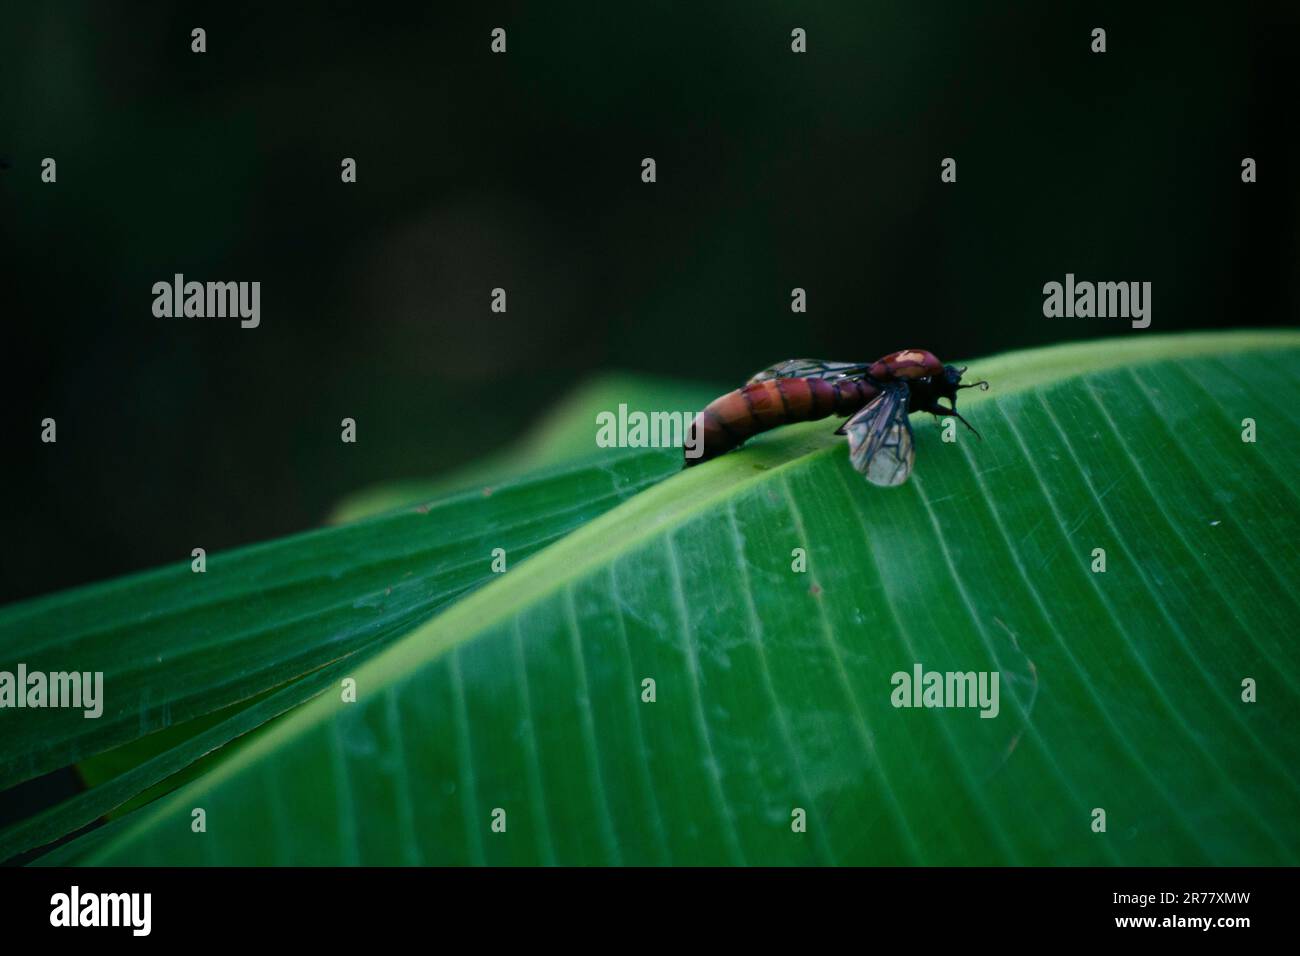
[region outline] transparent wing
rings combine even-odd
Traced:
[[[773,379],[798,377],[831,380],[864,374],[870,367],[871,363],[859,363],[841,362],[811,359],[791,359],[769,367],[755,374],[749,379],[749,383],[761,382]]]
[[[855,469],[874,484],[882,486],[898,486],[906,481],[913,467],[914,455],[913,435],[908,416],[908,390],[905,384],[896,382],[845,423],[842,430],[848,435],[851,461]]]

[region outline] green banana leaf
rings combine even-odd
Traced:
[[[193,782],[59,851],[57,861],[95,864],[506,863],[1295,864],[1300,857],[1300,681],[1293,582],[1300,567],[1296,492],[1300,335],[1288,332],[1134,338],[1005,355],[972,364],[995,390],[962,399],[983,440],[917,422],[917,467],[909,484],[894,490],[866,485],[827,422],[789,427],[643,491],[464,598],[355,669],[356,702],[334,689],[301,706]],[[915,671],[998,674],[999,707],[903,707],[897,684]]]
[[[681,466],[633,451],[606,460],[597,467],[559,467],[522,480],[481,487],[365,521],[210,556],[205,573],[194,573],[187,563],[0,609],[0,662],[12,672],[20,661],[31,671],[103,671],[105,712],[88,720],[80,709],[0,709],[0,787],[80,760],[92,790],[0,832],[0,860],[58,838],[132,798],[233,739],[322,691],[320,670],[392,641],[449,602],[492,577],[492,549],[502,548],[509,567]]]
[[[720,391],[716,386],[614,372],[583,382],[552,408],[516,442],[477,464],[437,478],[387,482],[353,493],[334,510],[332,523],[351,523],[417,504],[440,509],[460,492],[471,488],[470,502],[486,488],[507,486],[523,475],[586,462],[599,474],[607,473],[608,454],[595,455],[593,440],[596,415],[625,403],[636,410],[700,408]],[[90,791],[0,833],[0,860],[63,835],[80,823],[89,822],[104,812],[111,817],[125,813],[200,774],[219,757],[223,745],[320,692],[324,684],[319,676],[298,679],[275,691],[273,699],[255,708],[249,699],[156,732],[78,762],[77,770]],[[525,557],[529,550],[512,552],[515,560]],[[676,469],[676,464],[668,463],[661,477]],[[148,597],[136,596],[135,605],[148,603]],[[386,527],[380,534],[387,541],[393,541]],[[480,571],[479,584],[488,577]],[[400,627],[387,636],[403,633]]]

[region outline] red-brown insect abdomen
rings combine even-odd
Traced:
[[[749,384],[715,399],[695,418],[693,435],[703,437],[703,452],[698,458],[686,458],[687,466],[710,459],[738,446],[754,435],[778,426],[803,421],[819,420],[832,414],[849,415],[857,411],[879,393],[874,386],[861,379],[826,380],[806,378],[779,378]]]
[[[881,382],[923,378],[929,376],[942,376],[944,372],[943,363],[931,353],[923,350],[911,349],[891,353],[872,364],[868,373],[874,379]]]

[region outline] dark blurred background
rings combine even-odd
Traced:
[[[1297,322],[1296,5],[779,2],[445,4],[4,2],[0,19],[0,212],[4,459],[0,602],[85,582],[313,526],[343,494],[378,480],[436,475],[509,443],[578,380],[611,369],[737,384],[754,369],[787,357],[871,358],[900,347],[926,347],[950,359],[1085,337]],[[1043,318],[1041,286],[1070,270],[1082,279],[1152,281],[1153,328],[1139,333],[1120,320]],[[236,320],[155,319],[151,286],[179,271],[189,279],[262,282],[262,327],[243,331]],[[342,417],[358,420],[359,444],[339,442]],[[57,418],[58,444],[40,444],[39,421]],[[358,184],[340,183],[342,157],[358,159]],[[792,287],[808,289],[808,314],[790,313]],[[491,55],[489,31],[507,29],[508,54]],[[1259,183],[1241,184],[1242,157],[1259,161]],[[509,312],[489,312],[490,289],[507,289]],[[790,30],[807,29],[809,53],[790,53]],[[57,159],[58,184],[40,183],[42,157]],[[958,183],[940,183],[940,160],[957,158]],[[208,53],[189,52],[193,27],[207,29]],[[1106,28],[1108,53],[1089,52],[1094,26]],[[657,159],[658,183],[641,183],[640,161]]]

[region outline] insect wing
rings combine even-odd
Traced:
[[[846,422],[842,429],[849,437],[850,459],[855,469],[864,475],[871,483],[881,486],[897,486],[905,482],[909,476],[914,462],[913,434],[908,417],[908,389],[901,383],[887,389]]]
[[[749,383],[753,383],[782,378],[808,378],[826,380],[832,380],[864,374],[870,367],[870,363],[859,363],[841,362],[811,359],[791,359],[771,366],[755,374],[749,379]]]

